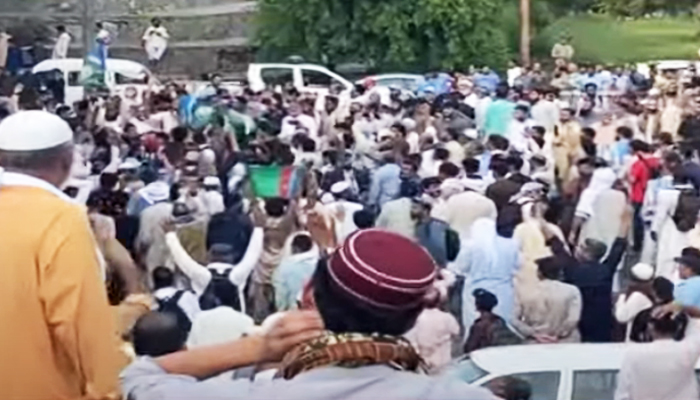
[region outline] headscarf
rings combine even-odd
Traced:
[[[594,206],[596,199],[606,190],[611,189],[617,178],[615,172],[610,168],[600,168],[595,171],[587,188],[583,191],[576,209],[576,216],[587,218],[590,218],[594,213]]]

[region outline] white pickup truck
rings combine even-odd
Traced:
[[[128,88],[132,88],[137,91],[139,98],[148,86],[146,83],[148,81],[153,83],[154,76],[148,68],[139,63],[130,60],[112,59],[106,60],[106,70],[105,81],[112,94],[116,95],[120,95]],[[83,100],[84,96],[84,88],[80,80],[81,73],[83,68],[84,60],[76,58],[70,58],[66,59],[51,59],[43,61],[36,65],[32,70],[33,74],[49,73],[53,71],[58,70],[62,72],[65,83],[65,103],[71,105],[78,101]]]
[[[259,91],[267,87],[283,87],[291,83],[300,93],[307,93],[326,94],[331,86],[340,86],[344,95],[350,95],[354,88],[354,84],[339,75],[322,66],[311,64],[264,63],[260,64],[250,64],[248,70],[247,79],[252,90]]]

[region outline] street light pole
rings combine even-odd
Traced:
[[[94,25],[94,0],[82,0],[81,10],[82,14],[81,16],[82,30],[83,53],[86,54],[89,52],[92,44],[92,33]]]
[[[522,66],[529,66],[531,61],[530,52],[530,0],[520,0],[520,25],[521,29],[520,36],[520,55]]]

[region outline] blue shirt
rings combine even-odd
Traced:
[[[496,134],[501,135],[505,135],[508,127],[513,117],[515,106],[515,104],[509,101],[502,99],[496,99],[487,109],[485,118],[484,131],[487,135]]]
[[[691,306],[700,308],[700,276],[695,276],[682,281],[677,284],[674,291],[674,297],[676,301],[685,306]]]
[[[387,164],[376,170],[372,178],[369,195],[368,204],[380,206],[389,201],[396,199],[399,194],[401,183],[400,175],[401,169],[398,164],[393,163],[391,164]]]
[[[486,74],[478,73],[474,75],[474,82],[476,86],[487,90],[488,93],[493,93],[500,82],[500,78],[495,72],[491,71],[490,73]]]
[[[630,145],[631,141],[628,139],[620,139],[612,146],[611,151],[612,165],[615,170],[619,170],[624,165],[625,159],[627,156],[631,155],[631,149]]]

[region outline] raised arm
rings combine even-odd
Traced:
[[[242,287],[246,282],[251,273],[258,261],[263,251],[263,246],[264,232],[262,227],[254,227],[252,235],[245,253],[240,263],[234,267],[229,276],[229,280],[238,287]]]
[[[181,244],[175,231],[170,230],[165,237],[166,244],[170,251],[175,263],[190,280],[191,281],[193,290],[199,295],[203,294],[211,279],[211,274],[207,268],[197,263],[186,251]]]

